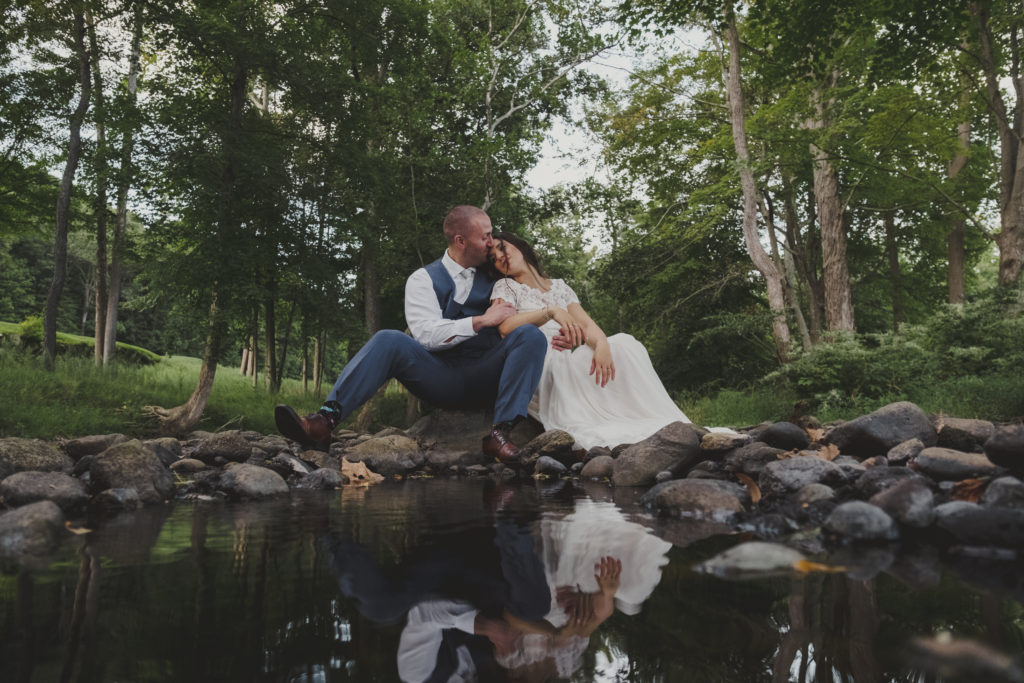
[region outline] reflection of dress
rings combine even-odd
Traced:
[[[608,338],[616,373],[615,378],[602,389],[590,374],[593,351],[586,344],[572,351],[556,351],[549,346],[540,383],[528,411],[548,429],[561,429],[573,435],[577,447],[587,449],[597,446],[613,447],[623,443],[636,443],[650,436],[666,425],[675,421],[690,422],[671,399],[658,377],[642,344],[628,334],[615,334]],[[518,312],[538,310],[550,306],[564,308],[579,301],[572,289],[561,279],[553,279],[550,290],[545,293],[506,277],[494,284],[491,299],[499,298],[515,305]],[[539,327],[550,340],[559,330],[558,322],[550,321]]]
[[[557,601],[557,589],[563,586],[574,587],[587,594],[598,590],[595,567],[603,557],[612,557],[622,562],[619,588],[615,594],[615,606],[626,615],[636,615],[661,580],[662,568],[669,562],[667,554],[672,544],[655,536],[642,525],[628,521],[614,504],[578,499],[573,512],[563,517],[546,516],[540,521],[541,549],[549,591],[552,597],[550,609],[545,619],[557,628],[566,624],[569,617]],[[579,667],[590,639],[574,635],[559,647],[547,636],[526,634],[514,654],[499,659],[499,663],[506,668],[524,667],[534,662],[549,658],[553,660],[559,676],[568,679]]]

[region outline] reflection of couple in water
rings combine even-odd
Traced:
[[[642,526],[626,521],[613,505],[578,500],[575,512],[561,518],[534,519],[517,504],[512,489],[489,489],[485,497],[493,514],[493,524],[447,537],[410,557],[394,572],[385,571],[362,545],[330,535],[322,541],[343,592],[355,601],[362,616],[381,624],[395,623],[406,617],[397,655],[398,673],[403,681],[538,680],[570,676],[580,665],[591,635],[616,609],[633,615],[658,583],[669,544],[653,536]]]

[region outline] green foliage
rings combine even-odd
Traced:
[[[37,316],[32,316],[18,324],[18,335],[24,345],[38,345],[42,343],[43,335],[43,321],[41,317]]]
[[[1008,419],[1024,414],[1024,380],[1018,371],[1024,362],[1024,318],[1017,303],[1003,301],[997,293],[965,305],[940,307],[924,324],[903,326],[898,333],[846,335],[818,345],[760,381],[764,389],[784,391],[810,401],[818,418],[839,417],[866,411],[896,400],[912,400],[935,411],[956,414],[982,415],[990,419]]]

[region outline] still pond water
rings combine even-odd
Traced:
[[[71,537],[41,566],[0,573],[0,682],[82,681],[372,681],[449,680],[452,672],[475,670],[483,681],[930,681],[906,654],[912,638],[950,631],[1011,655],[1024,651],[1024,573],[1017,563],[952,560],[925,549],[897,556],[884,549],[847,555],[848,572],[732,582],[694,572],[691,567],[742,540],[703,523],[655,520],[637,508],[634,491],[560,482],[496,488],[483,480],[395,482],[258,503],[180,503],[84,521],[93,533]],[[461,632],[506,611],[533,625],[561,626],[576,613],[577,635],[556,637],[539,633],[513,639],[500,630],[493,642]],[[608,617],[601,611],[594,568],[603,557],[622,563]]]

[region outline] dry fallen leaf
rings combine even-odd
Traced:
[[[806,574],[814,572],[825,573],[838,573],[846,571],[847,567],[836,565],[828,565],[806,560],[801,560],[793,563],[793,569],[800,574]]]
[[[823,438],[824,434],[824,429],[806,428],[806,430],[810,437],[812,442],[819,442]]]
[[[952,496],[953,500],[964,501],[975,503],[979,501],[983,493],[989,482],[988,479],[976,479],[965,479],[958,482],[954,485]]]
[[[838,446],[834,444],[829,444],[824,446],[816,452],[817,457],[819,457],[828,461],[832,461],[840,454],[840,450]]]
[[[762,495],[758,486],[750,476],[740,473],[736,474],[738,480],[748,488],[748,489],[752,504],[757,504],[761,499]]]
[[[92,530],[84,527],[72,527],[70,522],[66,520],[65,525],[66,529],[70,532],[77,535],[82,535],[87,534],[92,532]]]
[[[342,474],[348,477],[350,484],[363,485],[368,485],[372,483],[377,483],[384,480],[383,476],[377,473],[372,472],[364,463],[360,462],[353,463],[344,458],[342,460]]]

